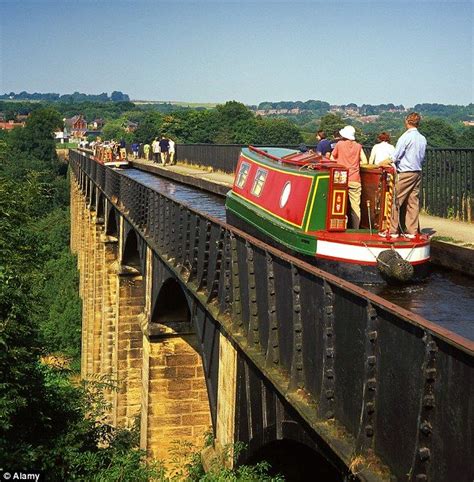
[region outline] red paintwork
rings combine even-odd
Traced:
[[[394,238],[381,237],[376,233],[347,231],[343,233],[319,230],[319,231],[310,232],[309,234],[314,234],[317,239],[327,241],[359,246],[367,245],[369,247],[378,247],[385,246],[388,248],[396,248],[419,247],[430,244],[430,237],[423,235],[419,235],[413,239],[403,238],[404,237]]]
[[[385,208],[386,204],[391,202],[391,197],[393,194],[393,185],[395,173],[393,167],[389,166],[382,166],[375,168],[365,168],[361,166],[360,174],[362,183],[361,206],[361,220],[360,227],[368,229],[371,227],[375,230],[384,231],[390,227],[389,210],[386,212]],[[369,224],[369,213],[370,211],[370,222]]]
[[[371,262],[358,260],[353,260],[330,256],[324,255],[317,255],[317,258],[319,258],[332,261],[341,262],[351,264],[355,264],[363,266],[375,266],[377,265],[376,261]],[[423,259],[425,260],[414,261],[410,261],[410,264],[416,266],[414,265],[419,265],[427,263],[430,259]]]
[[[236,172],[238,173],[242,162],[246,162],[251,166],[245,184],[241,190],[236,184],[237,175],[234,182],[233,191],[252,202],[257,203],[260,207],[289,222],[300,226],[302,225],[309,196],[312,184],[313,177],[306,177],[297,171],[293,174],[286,171],[282,171],[266,166],[260,166],[254,161],[244,157],[240,156]],[[268,173],[261,195],[257,197],[251,193],[254,179],[258,168],[261,167],[267,171]],[[291,192],[287,203],[282,209],[280,206],[280,200],[283,189],[287,181],[291,180]]]

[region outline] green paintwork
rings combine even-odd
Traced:
[[[308,231],[313,231],[326,229],[327,205],[327,197],[329,185],[329,177],[324,179],[320,179],[319,182],[310,222],[308,229]],[[314,194],[314,190],[316,185],[316,178],[314,184],[311,190],[308,203],[310,203]],[[320,172],[314,177],[328,176],[328,171],[324,172]],[[303,226],[305,227],[307,222],[307,218],[310,214],[308,209],[306,214]]]
[[[249,203],[242,199],[237,197],[231,191],[227,194],[226,209],[230,210],[232,213],[276,241],[284,245],[301,253],[311,256],[315,256],[317,242],[315,237],[309,235],[298,229],[279,220],[263,211],[257,209]]]

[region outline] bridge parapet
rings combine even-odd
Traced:
[[[156,263],[162,263],[183,288],[195,311],[193,317],[201,343],[215,435],[248,443],[248,458],[269,441],[290,436],[298,423],[298,440],[331,452],[348,467],[359,461],[359,477],[364,479],[397,477],[421,480],[469,480],[471,467],[473,405],[471,400],[473,381],[473,344],[364,290],[281,252],[218,220],[204,214],[111,169],[107,169],[82,154],[71,152],[70,163],[77,183],[89,204],[98,203],[101,195],[136,234],[140,245],[148,246]],[[235,390],[226,391],[226,397],[235,399],[234,414],[219,414],[219,398],[226,375],[218,370],[225,366],[236,370],[235,376],[229,375]],[[237,351],[235,364],[229,351],[221,355],[226,362],[221,365],[215,358],[216,347],[204,333],[205,326],[213,330]]]

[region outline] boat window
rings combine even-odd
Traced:
[[[262,169],[258,168],[256,173],[251,193],[257,197],[261,195],[268,172],[267,170]]]
[[[289,181],[287,181],[284,186],[282,192],[280,199],[280,208],[282,208],[287,204],[291,190],[291,182]]]
[[[250,168],[250,164],[243,162],[240,167],[237,178],[236,185],[239,188],[243,188],[247,179]]]

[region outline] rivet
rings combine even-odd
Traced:
[[[367,386],[369,390],[374,391],[375,391],[376,387],[376,379],[374,378],[372,378],[367,381]]]
[[[326,351],[326,355],[328,358],[332,358],[334,355],[334,349],[332,348],[327,348]]]
[[[436,342],[432,341],[430,341],[427,345],[428,349],[430,353],[436,353],[438,350],[438,346],[437,348]]]
[[[426,377],[427,381],[434,381],[436,377],[437,370],[434,368],[429,368],[431,369],[427,369],[425,373],[426,373]]]
[[[368,437],[372,437],[374,433],[373,427],[371,425],[367,425],[365,428],[366,434]]]
[[[375,409],[374,403],[372,402],[368,402],[366,405],[366,410],[368,414],[370,414],[374,413]]]
[[[368,337],[371,342],[375,341],[377,338],[377,331],[372,331],[368,333]]]
[[[326,369],[326,376],[328,379],[332,379],[334,377],[334,373],[332,369],[328,369],[327,371]]]
[[[369,356],[367,359],[368,363],[370,366],[374,366],[376,363],[376,357],[374,356]]]
[[[329,389],[327,390],[326,391],[326,396],[329,400],[330,399],[334,398],[334,391]]]
[[[425,409],[426,408],[433,408],[435,404],[434,396],[432,395],[426,395],[423,400]]]
[[[419,449],[418,453],[421,460],[424,461],[428,460],[430,457],[430,452],[429,448],[425,447],[423,447]]]
[[[428,435],[432,432],[432,428],[431,424],[427,421],[425,421],[421,424],[420,429],[420,430],[423,434]]]

